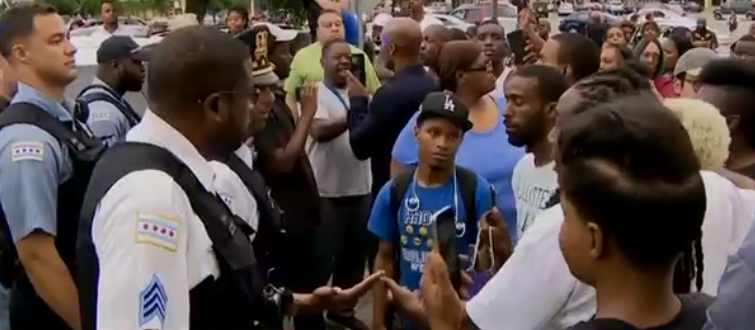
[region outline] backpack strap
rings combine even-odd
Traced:
[[[93,103],[93,102],[102,101],[112,104],[125,116],[131,128],[140,122],[140,117],[127,102],[123,101],[111,90],[105,86],[99,85],[90,85],[82,90],[77,98],[82,106],[86,108],[85,113],[89,114],[89,105]],[[97,90],[90,93],[85,93],[91,90]]]
[[[253,230],[246,222],[232,214],[222,200],[215,194],[206,190],[187,166],[166,149],[146,143],[132,142],[125,142],[113,146],[105,153],[96,166],[92,178],[96,180],[89,186],[82,209],[83,221],[91,222],[100,200],[117,181],[131,172],[150,169],[161,171],[171,176],[187,195],[192,207],[193,211],[199,215],[213,244],[215,251],[225,259],[234,270],[254,259],[251,247],[247,250],[249,254],[235,252],[231,250],[237,242],[237,233],[245,235],[244,240],[248,242],[248,235],[252,234]],[[208,219],[207,215],[214,215],[213,219]],[[229,216],[218,216],[224,214]]]
[[[466,214],[467,215],[465,221],[468,227],[471,225],[475,226],[479,218],[476,207],[476,193],[478,181],[477,175],[473,172],[457,165],[456,170],[457,184],[458,184]]]

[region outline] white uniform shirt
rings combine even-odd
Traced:
[[[521,238],[512,256],[474,298],[466,304],[466,311],[470,318],[482,330],[560,330],[592,317],[595,312],[595,292],[593,288],[580,282],[572,276],[564,259],[558,241],[563,214],[559,204],[542,212]],[[729,255],[733,254],[741,244],[755,218],[755,191],[737,189],[732,183],[715,173],[703,171],[702,175],[706,190],[707,207],[702,228],[703,234],[702,242],[704,257],[703,292],[714,296]]]
[[[258,228],[259,220],[259,212],[257,206],[256,200],[239,176],[224,163],[215,161],[210,161],[215,177],[215,185],[217,193],[225,203],[235,214],[240,216],[245,219],[256,232]],[[251,160],[252,152],[250,148],[246,145],[242,143],[242,147],[236,150],[235,154],[244,161],[247,166],[253,169]],[[253,240],[255,235],[253,233],[249,238]]]
[[[192,209],[186,194],[172,178],[163,172],[154,170],[144,170],[132,172],[118,180],[102,198],[95,213],[92,228],[92,239],[99,262],[97,329],[189,329],[189,290],[210,276],[218,277],[219,267],[209,237],[202,222]],[[126,140],[152,144],[169,150],[187,166],[208,191],[218,192],[213,167],[184,136],[153,113],[147,110],[141,122],[127,134]],[[227,205],[236,214],[248,221],[244,214],[252,207],[245,204],[249,199],[238,198]]]

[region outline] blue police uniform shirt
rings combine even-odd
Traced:
[[[430,221],[432,214],[447,206],[455,207],[454,190],[457,195],[456,201],[458,213],[457,223],[458,251],[465,253],[469,250],[469,246],[475,243],[477,235],[477,220],[465,221],[467,212],[464,207],[460,188],[454,186],[454,180],[450,180],[442,186],[433,188],[424,188],[412,182],[401,200],[398,214],[392,214],[390,203],[393,181],[391,180],[382,187],[375,200],[368,224],[369,230],[381,239],[399,245],[393,247],[399,251],[399,258],[400,284],[412,290],[418,289],[424,265],[427,255],[431,250],[430,246],[433,238],[433,228]],[[475,195],[476,214],[481,215],[492,208],[490,183],[478,175],[477,189]],[[410,205],[409,199],[413,197],[415,191],[420,205]]]
[[[88,104],[89,114],[87,120],[87,125],[95,136],[106,146],[112,146],[114,143],[125,140],[125,137],[131,126],[125,115],[121,112],[117,106],[107,101],[95,101]],[[92,84],[97,85],[108,86],[102,81],[95,77]],[[84,93],[84,95],[101,92],[101,89],[90,89]],[[128,102],[122,98],[118,100],[122,102]]]
[[[57,234],[57,187],[72,176],[72,161],[65,146],[61,145],[52,135],[35,126],[27,124],[12,124],[0,130],[0,202],[5,213],[14,244],[35,231],[41,231],[54,236]],[[45,96],[30,86],[19,82],[17,93],[10,104],[22,102],[32,103],[62,121],[72,121],[72,104],[65,104]]]

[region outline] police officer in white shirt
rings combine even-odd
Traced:
[[[180,29],[168,35],[154,50],[148,70],[148,85],[152,111],[147,112],[141,122],[128,133],[125,143],[112,147],[98,164],[85,198],[77,252],[78,279],[83,329],[249,329],[255,320],[263,316],[278,317],[295,313],[314,312],[352,302],[367,291],[379,276],[373,276],[350,289],[322,287],[309,294],[288,294],[262,284],[249,236],[253,232],[246,219],[241,219],[232,213],[244,215],[232,202],[230,211],[217,195],[217,182],[208,159],[223,159],[238,149],[246,132],[253,85],[249,77],[252,65],[246,48],[229,35],[208,27],[193,26]]]

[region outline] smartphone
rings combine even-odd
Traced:
[[[506,35],[509,46],[514,55],[514,63],[518,65],[523,65],[526,54],[525,47],[526,43],[524,33],[522,30],[514,30]]]
[[[446,206],[433,214],[431,220],[434,227],[434,238],[441,255],[444,259],[449,271],[451,283],[458,289],[461,284],[461,265],[459,257],[458,245],[456,231],[456,225],[455,212],[452,207]]]
[[[350,71],[354,77],[358,78],[362,85],[366,86],[365,58],[365,54],[351,54],[350,59]]]

